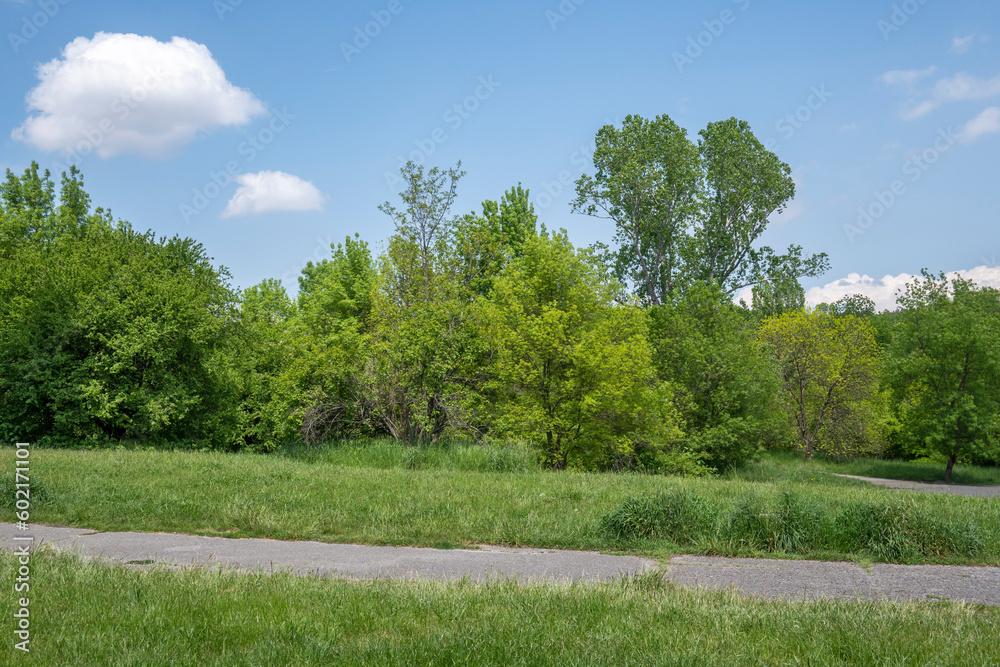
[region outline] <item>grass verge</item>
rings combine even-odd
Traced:
[[[760,601],[729,593],[688,590],[649,574],[608,585],[542,585],[352,581],[199,570],[133,569],[83,561],[71,556],[37,553],[31,560],[31,654],[15,653],[12,640],[0,642],[0,664],[49,665],[341,665],[620,665],[983,665],[1000,663],[1000,609],[953,603],[885,603],[826,601]],[[0,580],[13,580],[16,559],[0,553]],[[13,599],[0,595],[0,616],[11,618]]]
[[[283,456],[125,450],[33,450],[31,462],[32,522],[114,531],[127,530],[352,543],[424,546],[486,544],[630,552],[661,558],[681,551],[736,556],[770,555],[836,559],[873,559],[872,550],[828,539],[813,543],[801,537],[793,550],[788,540],[766,541],[726,539],[722,533],[698,542],[670,532],[632,535],[608,533],[603,519],[631,499],[654,498],[673,491],[698,497],[716,517],[732,517],[752,498],[765,509],[742,511],[749,520],[766,514],[788,492],[808,511],[802,526],[817,516],[819,529],[851,507],[875,507],[902,494],[830,475],[770,462],[771,479],[762,479],[763,463],[747,471],[751,478],[696,479],[630,474],[603,474],[541,471],[515,450],[501,454],[470,448],[417,453],[391,443],[351,444]],[[981,543],[972,553],[955,550],[907,551],[892,561],[1000,564],[1000,504],[992,499],[909,493],[903,501],[918,515],[974,527]],[[13,516],[8,472],[0,475],[8,490],[1,493],[3,516]],[[9,472],[13,450],[0,450],[2,469]]]

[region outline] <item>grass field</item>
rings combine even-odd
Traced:
[[[690,479],[632,474],[556,472],[538,470],[525,450],[451,446],[416,451],[385,441],[293,450],[279,456],[126,450],[35,450],[32,454],[32,522],[108,530],[133,530],[356,543],[451,547],[480,544],[622,551],[663,558],[678,551],[736,556],[760,555],[904,562],[1000,563],[1000,504],[991,499],[898,493],[833,476],[831,462],[805,463],[790,455],[774,455],[721,479]],[[679,516],[692,515],[696,530],[669,514],[677,497],[683,501]],[[9,492],[3,493],[7,509],[13,509]],[[7,448],[2,459],[9,461],[14,454]]]
[[[0,644],[0,663],[7,665],[242,665],[714,665],[987,665],[1000,663],[1000,609],[952,603],[905,604],[823,601],[759,601],[723,592],[703,592],[680,588],[649,574],[612,584],[525,586],[514,584],[360,582],[199,570],[136,570],[38,553],[31,561],[31,654],[17,652],[8,636]],[[14,557],[0,552],[0,581],[14,580]],[[11,618],[13,597],[0,595],[0,616]]]

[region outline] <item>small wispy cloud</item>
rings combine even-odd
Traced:
[[[884,73],[880,78],[883,82],[889,85],[902,85],[911,86],[921,79],[932,75],[939,70],[934,65],[922,70],[915,69],[909,70],[893,70]]]
[[[976,36],[970,34],[966,36],[953,38],[951,46],[949,50],[952,54],[961,55],[967,53],[972,47],[975,37]]]
[[[857,123],[848,123],[850,124],[845,124],[841,126],[839,132],[844,133],[851,132],[856,130],[858,126]]]
[[[959,131],[958,136],[960,142],[967,143],[973,143],[986,136],[998,133],[1000,133],[1000,107],[994,106],[986,109],[976,117],[963,126]]]
[[[981,100],[1000,95],[1000,75],[987,79],[980,78],[963,72],[940,80],[935,84],[929,98],[920,102],[913,100],[901,111],[901,117],[905,120],[914,120],[924,116],[946,104],[954,102]]]

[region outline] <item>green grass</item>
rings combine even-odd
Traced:
[[[129,530],[354,543],[426,546],[486,544],[632,552],[659,558],[680,552],[744,556],[792,556],[829,559],[1000,564],[1000,504],[994,499],[899,493],[842,478],[776,456],[721,479],[688,479],[633,474],[558,472],[540,470],[524,449],[494,450],[455,445],[422,451],[379,442],[294,450],[278,456],[126,450],[34,450],[32,456],[33,522],[108,530]],[[900,502],[904,518],[894,515],[904,534],[927,526],[910,517],[942,519],[942,537],[925,549],[920,541],[879,552],[882,537],[871,537],[861,529],[852,544],[826,534],[819,541],[802,535],[794,539],[744,539],[745,534],[758,534],[752,524],[780,504],[787,493],[819,520],[814,527],[800,521],[798,525],[829,532],[840,530],[832,520],[852,508],[864,526],[876,521],[864,512]],[[606,519],[628,502],[640,502],[673,491],[692,494],[712,510],[712,531],[693,541],[668,530],[643,535],[609,531]],[[969,526],[968,535],[979,540],[973,551],[939,547]],[[0,453],[3,470],[11,470],[12,449]],[[10,495],[5,493],[2,513],[12,509]],[[745,533],[731,529],[743,515]]]
[[[38,553],[31,559],[31,654],[15,651],[11,634],[0,643],[0,663],[14,665],[242,665],[721,665],[987,665],[1000,663],[1000,609],[945,602],[906,604],[834,601],[767,601],[744,598],[733,593],[686,590],[649,574],[611,584],[539,585],[326,580],[281,574],[269,575],[199,570],[133,569]],[[0,580],[12,582],[16,561],[8,554],[0,554]],[[13,612],[13,596],[1,595],[0,614],[8,620]]]

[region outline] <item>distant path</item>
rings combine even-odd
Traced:
[[[157,533],[99,533],[91,530],[33,525],[26,533],[17,531],[13,525],[0,522],[0,549],[11,550],[14,536],[30,535],[35,538],[33,549],[45,544],[58,551],[72,551],[130,566],[204,566],[227,567],[247,571],[288,570],[296,574],[367,579],[378,578],[452,580],[468,577],[475,581],[510,579],[525,581],[607,581],[659,567],[655,561],[631,556],[612,556],[589,552],[496,548],[442,550],[407,547],[382,547],[253,539],[236,539]],[[876,565],[866,569],[852,563],[786,560],[717,558],[685,555],[672,557],[663,568],[668,579],[681,584],[712,589],[734,588],[744,594],[767,598],[818,599],[823,597],[889,600],[961,600],[1000,607],[1000,567]]]
[[[836,474],[836,476],[865,481],[877,485],[892,488],[915,490],[936,493],[968,496],[991,497],[1000,497],[1000,485],[964,485],[941,482],[925,482],[876,478],[852,475]]]

